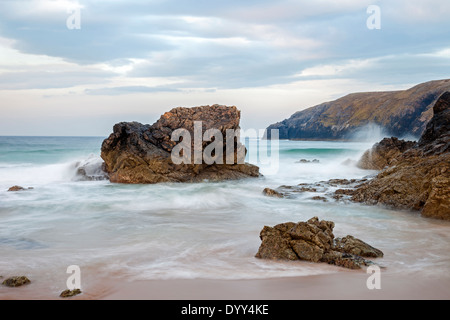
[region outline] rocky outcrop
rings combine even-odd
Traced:
[[[450,92],[445,92],[438,100],[433,108],[434,116],[428,124],[424,133],[418,143],[395,158],[395,163],[382,171],[374,178],[357,187],[352,197],[353,201],[362,202],[370,204],[382,204],[397,208],[417,210],[421,212],[423,216],[450,220],[450,163]]]
[[[135,122],[124,122],[116,124],[111,135],[102,143],[101,156],[105,163],[104,169],[108,174],[111,182],[122,183],[194,182],[209,181],[216,181],[259,176],[259,168],[244,162],[245,148],[236,138],[226,139],[228,130],[239,130],[240,112],[237,108],[217,105],[191,108],[175,108],[161,116],[159,120],[152,125],[145,125]],[[202,157],[203,152],[215,142],[216,137],[211,138],[209,129],[217,129],[223,139],[223,158],[219,157],[220,152],[217,152],[217,161],[208,163]],[[187,147],[177,154],[185,158],[184,162],[177,164],[173,162],[171,155],[177,145],[182,142]],[[178,129],[184,129],[192,139],[183,141],[185,137],[175,142],[172,135]],[[211,156],[215,156],[217,151],[214,147]],[[201,122],[200,131],[196,125]],[[200,141],[194,139],[200,135]],[[231,156],[227,149],[232,150]],[[227,160],[226,155],[230,156]]]
[[[416,144],[414,141],[408,141],[400,140],[394,136],[390,138],[385,138],[381,141],[373,146],[372,149],[366,151],[358,162],[357,165],[359,168],[373,170],[381,170],[388,166],[394,165],[398,162],[397,158],[405,152]]]
[[[260,238],[262,242],[256,255],[256,258],[278,260],[301,260],[315,262],[323,262],[351,269],[359,269],[364,266],[374,263],[363,258],[366,257],[378,258],[383,256],[383,252],[375,248],[362,241],[351,236],[335,239],[333,234],[334,222],[330,221],[320,220],[315,216],[306,222],[300,222],[296,223],[290,222],[280,224],[273,227],[265,226],[260,233]]]
[[[369,125],[377,125],[392,136],[401,137],[407,135],[419,138],[433,114],[432,109],[439,96],[446,91],[450,91],[450,79],[425,82],[405,91],[379,92],[354,93],[333,101],[324,103],[317,106],[300,111],[294,114],[289,118],[269,126],[266,131],[266,136],[270,138],[271,129],[279,129],[279,139],[332,140],[339,140],[352,139],[358,131]]]

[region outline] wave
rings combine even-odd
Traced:
[[[103,169],[103,160],[97,155],[92,154],[81,160],[74,160],[61,163],[41,165],[26,163],[13,164],[9,163],[0,164],[0,184],[4,187],[11,185],[39,185],[51,183],[87,181],[93,181],[108,180],[108,175]]]
[[[108,174],[104,170],[104,162],[100,157],[91,155],[90,157],[82,161],[78,161],[73,164],[75,171],[74,175],[72,180],[77,181],[93,181],[108,180]]]
[[[343,154],[351,152],[352,152],[356,151],[352,149],[334,148],[308,148],[306,149],[292,149],[280,150],[281,155],[282,154],[297,154],[302,155],[300,154],[315,155],[330,155]]]

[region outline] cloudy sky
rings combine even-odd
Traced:
[[[162,113],[178,106],[186,107],[215,104],[236,105],[241,111],[242,128],[260,129],[288,117],[296,111],[355,92],[405,89],[422,82],[450,77],[450,0],[339,0],[270,0],[77,0],[0,0],[0,135],[84,135],[107,136],[115,122],[126,121],[155,122]],[[379,21],[368,8],[372,4],[380,9]],[[380,22],[380,29],[368,29],[368,25]]]

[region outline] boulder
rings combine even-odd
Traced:
[[[260,176],[258,167],[244,162],[246,148],[234,137],[226,139],[228,131],[235,131],[239,130],[240,112],[235,106],[230,107],[218,105],[190,108],[175,108],[161,116],[159,120],[152,125],[144,125],[137,122],[124,122],[116,124],[113,129],[113,133],[102,143],[101,156],[105,163],[104,169],[108,174],[111,182],[135,184],[139,183],[184,182],[218,181],[251,177],[256,177]],[[217,154],[217,161],[213,163],[207,163],[201,156],[206,149],[215,142],[215,137],[211,138],[209,129],[216,129],[223,138],[223,159]],[[178,141],[174,141],[172,134],[179,129],[183,129],[193,139],[184,141],[184,136]],[[171,156],[174,151],[178,152],[177,156],[185,157],[185,161],[181,163],[174,163]],[[183,142],[187,147],[180,152],[174,148]],[[200,141],[196,141],[196,135],[201,134]],[[200,122],[200,130],[196,127]],[[233,153],[226,152],[229,148]],[[200,160],[195,156],[200,154]],[[215,155],[215,148],[211,155]]]
[[[299,223],[288,222],[271,227],[265,226],[260,233],[261,244],[256,255],[256,258],[276,260],[301,260],[315,262],[323,262],[351,269],[359,269],[364,266],[374,263],[363,258],[370,257],[376,258],[383,257],[383,252],[352,236],[335,239],[333,234],[334,222],[324,220],[320,221],[317,217],[313,217],[306,222],[297,222]]]

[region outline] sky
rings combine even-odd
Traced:
[[[236,106],[241,110],[241,128],[259,130],[288,117],[295,112],[354,92],[371,91],[403,90],[426,81],[450,78],[450,1],[446,0],[309,0],[239,0],[31,0],[0,0],[0,135],[89,136],[108,136],[116,122],[131,121],[152,124],[165,112],[175,107],[188,107],[217,104]]]

